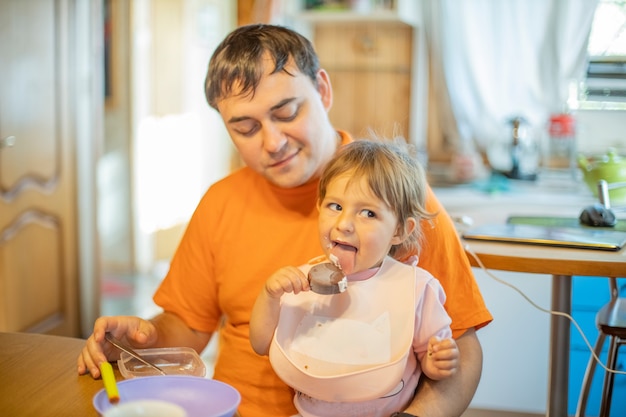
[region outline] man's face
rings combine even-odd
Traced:
[[[219,101],[217,106],[232,140],[243,160],[249,167],[280,187],[288,188],[297,187],[320,175],[324,166],[338,148],[338,137],[329,121],[327,113],[332,105],[332,94],[330,82],[325,71],[319,70],[317,88],[309,78],[300,72],[292,62],[285,67],[292,76],[283,71],[269,75],[274,63],[267,57],[264,74],[253,96],[249,94],[240,95],[237,87],[233,88],[234,94]]]

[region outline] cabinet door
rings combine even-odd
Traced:
[[[354,135],[359,137],[368,136],[368,129],[373,129],[376,134],[387,136],[398,134],[408,138],[410,121],[411,85],[411,61],[412,27],[396,22],[371,22],[369,23],[321,23],[316,26],[314,42],[322,67],[329,72],[334,92],[334,103],[329,115],[335,127],[347,130]]]
[[[76,239],[75,153],[70,111],[71,105],[69,98],[72,87],[68,74],[70,58],[68,28],[72,26],[68,20],[71,15],[67,1],[36,0],[22,1],[0,0],[0,109],[0,201],[0,331],[26,331],[78,336],[78,263]]]
[[[370,128],[377,135],[388,137],[399,135],[408,139],[409,132],[410,78],[408,74],[399,74],[394,72],[380,71],[352,71],[337,70],[332,71],[331,80],[334,91],[334,102],[330,114],[330,119],[335,127],[346,130],[357,137],[368,137]]]

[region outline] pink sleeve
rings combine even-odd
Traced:
[[[426,351],[428,346],[428,340],[433,336],[437,336],[441,338],[448,338],[452,337],[452,332],[450,327],[451,321],[444,307],[446,296],[438,280],[431,277],[422,285],[418,285],[416,297],[417,298],[415,328],[414,331],[413,348],[417,356],[420,360]]]

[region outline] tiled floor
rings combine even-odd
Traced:
[[[152,296],[167,271],[167,264],[156,265],[150,273],[134,274],[105,273],[102,282],[101,315],[105,316],[118,315],[131,315],[149,319],[162,311],[152,300]],[[214,337],[201,356],[207,368],[207,377],[211,377],[213,373],[213,366],[215,355],[217,337]]]

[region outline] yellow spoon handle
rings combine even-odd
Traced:
[[[103,381],[106,392],[110,402],[114,404],[118,403],[120,399],[115,377],[112,366],[109,362],[102,362],[100,365],[101,376]]]

